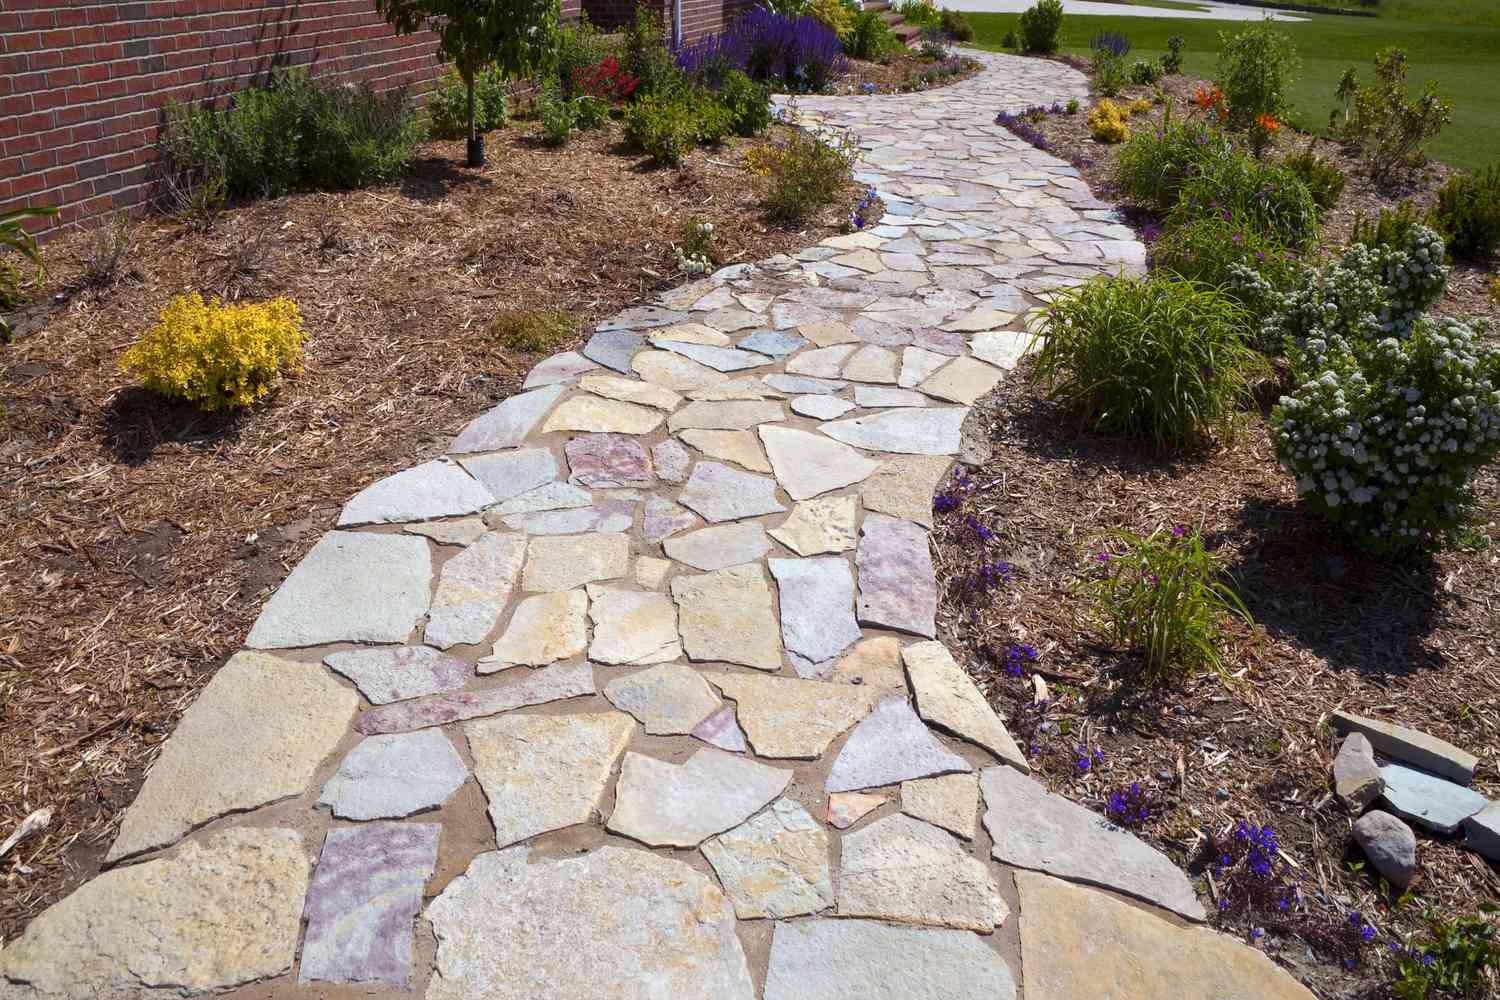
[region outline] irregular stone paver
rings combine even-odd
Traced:
[[[786,509],[775,497],[776,481],[767,477],[738,471],[720,463],[701,461],[696,464],[685,488],[679,496],[680,502],[713,523],[785,511]]]
[[[315,664],[298,663],[261,653],[241,651],[220,668],[179,721],[122,820],[119,833],[105,858],[112,861],[175,842],[190,830],[214,818],[301,794],[309,786],[314,772],[342,737],[358,706],[358,695]]]
[[[408,731],[502,713],[517,708],[595,694],[592,665],[585,663],[559,664],[534,672],[528,672],[510,683],[471,692],[457,692],[400,702],[363,712],[356,720],[355,730],[366,735]]]
[[[979,333],[970,341],[969,348],[975,358],[1008,371],[1014,368],[1027,351],[1031,342],[1031,336],[1023,331],[1000,330]]]
[[[616,803],[606,828],[651,846],[695,847],[705,839],[741,823],[784,791],[793,772],[771,767],[714,749],[702,748],[678,766],[628,751],[616,787]]]
[[[786,365],[786,372],[790,374],[811,376],[817,378],[838,379],[842,372],[844,364],[857,349],[856,345],[848,344],[824,347],[800,353],[792,358]]]
[[[526,563],[521,580],[522,590],[533,592],[553,592],[569,590],[593,581],[615,579],[625,574],[629,555],[629,537],[622,533],[587,533],[582,535],[532,537],[528,542]]]
[[[409,733],[375,736],[364,739],[342,760],[336,773],[324,786],[318,804],[330,806],[334,815],[348,820],[397,819],[416,812],[441,806],[468,778],[468,770],[449,739],[438,730],[430,729]]]
[[[892,384],[896,383],[898,360],[897,355],[887,348],[873,345],[867,345],[852,353],[841,372],[843,378],[853,381]]]
[[[845,656],[835,663],[826,678],[835,683],[852,684],[905,694],[907,690],[907,681],[902,663],[900,641],[889,635],[862,640]]]
[[[518,665],[541,666],[584,653],[587,642],[585,618],[589,600],[583,589],[531,596],[520,602],[504,632],[495,642],[491,655],[480,660],[478,668],[480,673],[488,673]]]
[[[1029,765],[1002,722],[973,681],[958,665],[943,644],[938,642],[923,642],[906,646],[902,654],[919,715],[926,721],[982,747],[1004,762],[1029,773]]]
[[[680,435],[682,440],[712,458],[732,462],[754,472],[771,472],[772,468],[755,434],[751,431],[715,430],[685,430]]]
[[[888,695],[856,726],[836,758],[825,783],[825,792],[851,791],[895,784],[911,779],[972,770],[968,763],[942,745],[924,725],[903,697]]]
[[[322,536],[266,604],[245,642],[251,649],[305,646],[341,641],[403,643],[428,607],[432,579],[431,551],[427,541],[417,536],[335,531]],[[372,566],[380,567],[379,573],[369,572]]]
[[[636,559],[634,566],[634,578],[638,586],[648,590],[659,590],[674,566],[670,560],[643,556]]]
[[[901,786],[901,806],[902,812],[948,831],[966,840],[972,840],[976,834],[979,796],[978,777],[973,774],[953,774],[904,782]]]
[[[1312,1000],[1313,995],[1260,951],[1202,926],[1184,928],[1102,892],[1076,886],[1042,875],[1023,871],[1015,874],[1020,896],[1020,938],[1027,1000],[1078,1000],[1082,998],[1172,998],[1176,1000]]]
[[[1163,854],[1084,807],[1048,791],[1034,779],[1008,766],[983,769],[979,778],[985,806],[982,823],[992,839],[992,857],[1017,867],[1043,871],[1064,879],[1107,888],[1151,902],[1193,920],[1203,921],[1205,913],[1185,875]]]
[[[777,583],[780,600],[782,637],[785,648],[815,664],[838,655],[860,638],[860,630],[854,616],[854,580],[847,561],[837,556],[810,559],[770,559],[767,566]]]
[[[864,408],[920,407],[929,405],[929,401],[923,394],[910,389],[896,388],[885,386],[862,386],[855,388],[855,400],[858,406]]]
[[[1500,801],[1491,801],[1488,806],[1464,820],[1465,842],[1466,846],[1492,861],[1500,861]]]
[[[646,733],[653,735],[673,735],[690,733],[721,707],[721,701],[701,675],[691,667],[678,663],[668,663],[609,681],[604,687],[603,694],[616,708],[629,713],[642,723]]]
[[[670,412],[682,402],[681,396],[670,390],[639,381],[610,375],[587,375],[579,380],[579,386],[586,391],[605,398],[648,406]]]
[[[484,534],[487,529],[482,518],[476,517],[467,517],[454,520],[409,524],[404,526],[403,531],[429,538],[440,544],[463,546],[471,544]]]
[[[429,620],[423,636],[425,642],[443,650],[457,644],[478,644],[493,630],[512,593],[526,554],[526,538],[521,534],[490,532],[445,563],[429,612]]]
[[[473,513],[496,501],[489,491],[461,468],[448,462],[432,461],[396,474],[365,488],[345,505],[338,520],[339,526],[424,520]]]
[[[786,330],[760,330],[738,341],[738,347],[777,358],[793,353],[810,343],[801,336]]]
[[[649,542],[658,542],[675,534],[702,525],[702,520],[695,514],[671,502],[653,495],[646,502],[643,515],[642,535]]]
[[[551,482],[521,494],[496,506],[485,514],[485,523],[490,523],[494,518],[512,515],[587,507],[593,499],[588,491],[569,483]]]
[[[876,470],[880,463],[866,458],[847,446],[808,432],[788,428],[762,425],[758,430],[777,478],[794,500],[803,500],[859,482]]]
[[[782,374],[766,375],[763,380],[766,385],[781,392],[814,395],[830,395],[839,391],[846,387],[847,383],[831,379]]]
[[[711,430],[748,430],[767,422],[785,420],[785,414],[780,402],[755,400],[737,400],[739,401],[692,402],[669,418],[669,427],[674,433],[692,429]]]
[[[952,464],[948,458],[932,456],[902,456],[887,459],[860,487],[861,500],[865,508],[921,524],[929,528],[933,527],[932,498]]]
[[[648,339],[654,344],[659,345],[663,343],[694,344],[713,346],[727,346],[732,343],[731,338],[721,332],[698,323],[683,323],[660,329],[652,333]],[[696,305],[701,308],[702,300]],[[727,291],[720,288],[719,292]],[[725,300],[724,305],[730,304]]]
[[[630,434],[647,434],[662,423],[663,414],[652,407],[589,395],[578,395],[565,400],[553,410],[542,427],[542,433],[565,431]]]
[[[702,851],[723,884],[740,919],[781,918],[817,912],[832,904],[834,896],[830,872],[828,835],[803,807],[789,799],[779,799],[766,812],[703,844]]]
[[[634,522],[635,504],[625,500],[602,500],[587,506],[567,509],[508,515],[501,520],[505,526],[529,534],[575,534],[589,532],[615,533],[629,530]]]
[[[473,676],[473,669],[468,663],[424,646],[348,650],[324,656],[324,664],[354,682],[360,693],[372,704],[377,705],[459,689]]]
[[[874,451],[927,455],[952,455],[958,452],[961,445],[960,430],[967,411],[961,408],[944,407],[892,410],[868,416],[835,421],[822,425],[821,430],[830,436],[849,445]]]
[[[948,1000],[1015,1000],[1017,993],[1014,979],[1002,957],[971,932],[895,926],[868,920],[821,918],[775,924],[764,995],[764,1000]]]
[[[670,483],[681,483],[686,479],[691,458],[686,448],[674,439],[667,439],[653,447],[652,454],[657,474],[663,480]]]
[[[722,347],[660,340],[655,343],[660,348],[680,354],[715,370],[723,372],[734,372],[762,366],[770,363],[766,357],[758,353]]]
[[[517,447],[523,443],[564,392],[566,387],[562,385],[552,385],[510,397],[470,423],[447,448],[450,453],[457,454],[492,451]]]
[[[1331,723],[1341,731],[1362,733],[1378,751],[1390,757],[1466,785],[1472,780],[1478,761],[1476,756],[1435,737],[1412,729],[1335,710],[1330,717]]]
[[[653,481],[652,468],[644,446],[635,438],[620,434],[587,434],[570,439],[564,447],[573,482],[592,488],[622,488],[650,486]]]
[[[887,795],[856,792],[841,792],[828,795],[828,823],[838,829],[846,829],[873,811],[886,803],[890,799]]]
[[[910,346],[903,349],[901,367],[898,383],[900,387],[910,389],[914,388],[952,359],[948,355],[927,350],[920,347]]]
[[[630,373],[633,358],[645,345],[645,337],[626,328],[596,332],[581,350],[584,357],[606,367],[622,373]]]
[[[675,1000],[754,1000],[754,990],[744,953],[736,935],[733,908],[710,878],[681,862],[643,851],[608,846],[571,859],[528,862],[528,849],[520,848],[480,855],[425,911],[438,941],[437,968],[425,1000],[572,1000],[600,995],[601,988],[618,997],[660,997]]]
[[[201,994],[289,972],[296,952],[309,866],[301,835],[286,829],[229,829],[184,846],[172,856],[105,871],[32,920],[24,932],[0,953],[0,986],[7,979],[30,984],[34,992],[7,985],[5,995],[88,1000],[104,997],[176,997]]]
[[[411,979],[413,951],[413,923],[421,906],[424,887],[435,870],[440,829],[438,824],[380,823],[329,831],[309,887],[305,914],[307,925],[298,977],[300,986],[316,981],[339,983],[384,982],[404,989]]]
[[[504,847],[540,834],[587,822],[599,807],[614,766],[624,751],[635,725],[629,716],[616,712],[588,714],[514,715],[468,722],[463,729],[474,761],[475,774],[486,796],[498,846]]]
[[[961,928],[987,933],[1004,921],[1009,912],[985,863],[967,854],[952,836],[936,827],[904,815],[890,815],[842,838],[838,911],[840,915],[871,917],[906,923]]]
[[[809,556],[847,551],[855,546],[856,499],[849,496],[832,497],[798,502],[789,516],[780,526],[769,531],[769,535],[803,556]]]
[[[826,395],[799,395],[789,401],[790,408],[797,414],[820,420],[829,420],[842,416],[856,407],[854,403]]]
[[[647,382],[680,392],[684,392],[708,387],[726,380],[726,375],[687,358],[667,351],[649,350],[636,355],[632,362],[633,370]]]
[[[772,605],[770,589],[757,565],[742,565],[699,575],[673,577],[671,584],[672,595],[679,608],[679,629],[688,658],[700,661],[718,660],[773,671],[781,667],[779,628]]]
[[[541,386],[573,381],[583,374],[597,370],[601,367],[578,352],[565,352],[545,359],[532,368],[523,383],[523,389],[531,389]]]
[[[1403,818],[1440,833],[1450,834],[1456,831],[1464,820],[1486,807],[1487,801],[1483,795],[1446,779],[1417,769],[1394,763],[1380,768],[1380,776],[1384,784],[1382,798],[1392,811]]]
[[[692,736],[722,750],[743,753],[750,750],[742,729],[738,723],[735,706],[726,705],[710,716],[692,730]]]
[[[915,523],[872,512],[865,517],[856,554],[859,582],[858,618],[861,623],[881,626],[929,637],[935,634],[937,589],[926,530]]]
[[[586,588],[589,599],[589,615],[594,627],[589,656],[595,662],[609,664],[652,664],[676,659],[683,655],[677,632],[677,615],[675,605],[666,594],[619,590],[591,584]]]
[[[759,560],[771,549],[765,529],[756,522],[738,522],[707,527],[697,531],[664,539],[663,548],[667,555],[673,559],[701,570],[710,571]]]
[[[712,675],[711,680],[726,696],[735,700],[739,722],[745,729],[756,754],[761,757],[814,759],[822,755],[831,742],[867,715],[885,692],[860,686],[830,684],[818,681],[725,672]]]
[[[993,389],[1004,376],[1004,372],[998,368],[967,357],[959,357],[923,381],[919,387],[922,392],[944,400],[970,405]]]
[[[464,457],[460,461],[463,466],[493,498],[493,502],[504,502],[557,479],[559,474],[558,462],[552,452],[544,448],[524,449]]]

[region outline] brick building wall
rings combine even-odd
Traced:
[[[430,33],[399,37],[375,14],[372,0],[141,0],[137,2],[89,2],[85,0],[0,0],[0,210],[31,204],[55,205],[62,211],[55,225],[67,225],[144,203],[152,193],[154,148],[161,108],[169,97],[182,101],[228,95],[277,67],[304,66],[319,77],[368,80],[379,88],[409,83],[421,93],[441,72]],[[682,0],[685,40],[719,29],[725,15],[752,0]],[[593,14],[618,24],[631,15],[635,0],[562,0],[563,16],[577,17],[582,1]]]

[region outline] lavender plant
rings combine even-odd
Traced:
[[[847,71],[847,61],[838,37],[828,26],[812,16],[787,17],[759,7],[752,7],[721,33],[707,36],[695,44],[679,49],[676,58],[677,66],[686,74],[696,77],[721,72],[725,67],[740,69],[755,81],[775,81],[798,93],[814,93],[824,91]]]

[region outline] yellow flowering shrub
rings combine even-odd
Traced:
[[[1111,100],[1105,98],[1089,114],[1087,121],[1091,134],[1095,140],[1105,143],[1118,143],[1129,139],[1131,133],[1126,121],[1127,114],[1125,109]]]
[[[267,396],[277,383],[280,369],[300,370],[303,333],[300,315],[294,301],[281,297],[262,303],[222,304],[216,296],[208,303],[197,293],[175,297],[162,312],[159,323],[133,344],[121,357],[121,369],[138,375],[146,387],[172,398],[187,401],[207,411],[248,406]]]
[[[1129,115],[1134,116],[1148,112],[1152,109],[1153,105],[1151,100],[1144,98],[1140,98],[1131,102],[1129,106]]]
[[[760,143],[746,149],[743,154],[743,158],[746,169],[752,174],[759,177],[768,177],[779,169],[784,158],[783,151],[779,148],[768,143]]]
[[[808,13],[828,27],[842,39],[849,34],[853,21],[853,14],[842,0],[812,0],[808,5]]]

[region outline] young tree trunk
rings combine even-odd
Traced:
[[[485,164],[482,140],[478,135],[476,125],[475,90],[475,76],[471,73],[465,76],[468,101],[468,136],[466,154],[467,167],[477,168]]]

